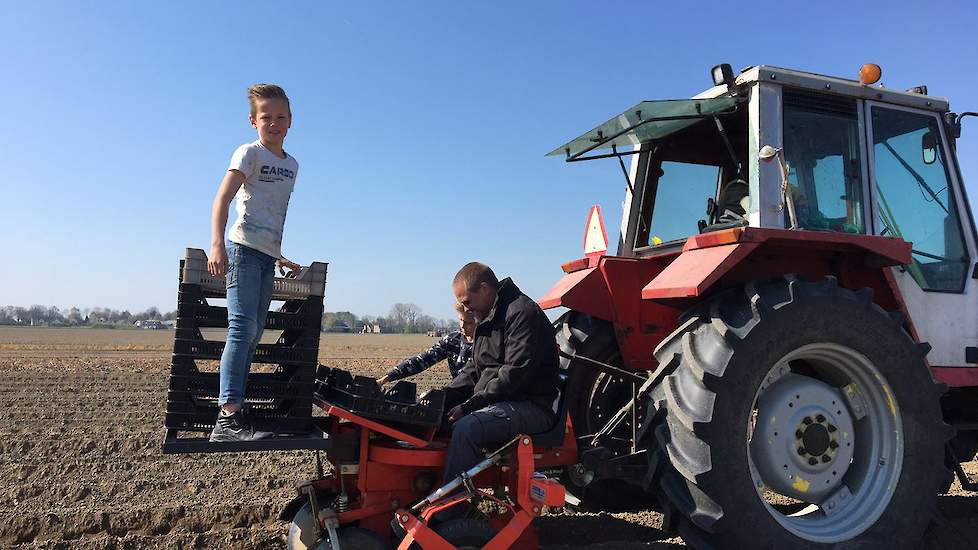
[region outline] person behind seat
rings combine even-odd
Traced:
[[[549,430],[554,422],[556,401],[558,394],[558,356],[553,327],[546,315],[535,302],[520,291],[509,277],[500,282],[489,267],[476,261],[462,267],[454,278],[453,289],[458,303],[474,313],[477,321],[472,358],[446,388],[446,406],[448,421],[453,423],[445,470],[445,482],[450,481],[483,459],[483,449],[499,446],[519,434],[535,434]]]
[[[467,311],[461,304],[455,303],[455,309],[458,314],[460,330],[454,331],[445,336],[426,351],[414,357],[405,360],[393,368],[385,375],[377,380],[377,385],[382,386],[387,383],[409,377],[424,371],[443,360],[447,360],[449,371],[451,378],[457,376],[471,356],[476,321],[473,312]]]

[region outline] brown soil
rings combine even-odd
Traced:
[[[293,483],[313,474],[311,455],[303,452],[257,453],[216,456],[176,456],[160,454],[171,331],[157,331],[0,329],[0,548],[282,548],[287,524],[275,519],[281,507],[294,494]],[[539,521],[542,544],[552,550],[676,548],[684,546],[681,540],[662,534],[659,514],[564,514],[543,517]],[[365,335],[327,336],[323,341],[321,362],[377,377],[392,364],[434,342],[432,338]],[[939,498],[940,515],[925,544],[928,549],[978,547],[978,496],[962,492],[957,483],[950,494]],[[436,367],[420,378],[421,387],[441,383],[447,373]],[[978,474],[978,462],[968,464],[969,472]]]

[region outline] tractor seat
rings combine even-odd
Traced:
[[[554,424],[549,431],[536,434],[532,434],[531,437],[534,448],[558,447],[563,443],[565,435],[568,410],[568,401],[564,387],[567,381],[561,380],[558,388],[559,394],[558,398],[559,402]]]

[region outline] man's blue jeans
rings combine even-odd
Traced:
[[[463,417],[454,423],[445,466],[444,480],[445,484],[485,459],[484,449],[491,451],[519,434],[533,435],[549,430],[555,421],[553,413],[527,401],[502,401],[475,411]]]
[[[227,243],[228,264],[226,278],[228,321],[229,327],[227,338],[220,365],[220,385],[219,404],[243,404],[247,380],[256,347],[261,338],[272,296],[275,265],[276,259],[254,249],[235,243]]]

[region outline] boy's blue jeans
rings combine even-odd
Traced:
[[[233,242],[227,244],[228,264],[226,277],[227,303],[229,329],[220,364],[220,384],[219,405],[230,404],[243,404],[247,380],[256,347],[261,338],[272,296],[274,273],[276,259],[254,249]]]

